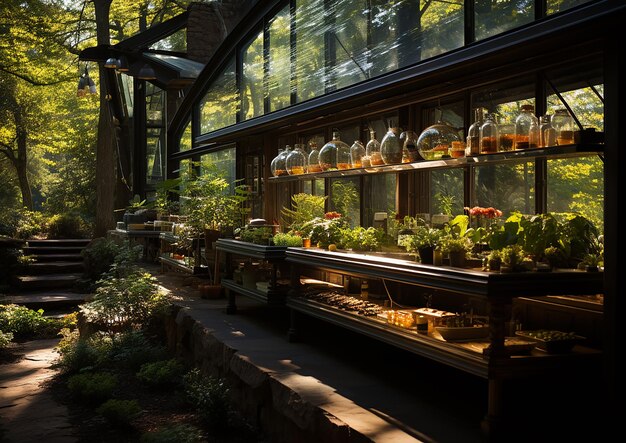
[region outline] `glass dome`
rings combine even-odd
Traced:
[[[278,155],[272,160],[271,165],[271,172],[273,176],[281,176],[288,175],[286,164],[286,159],[290,152],[290,146],[288,146],[284,149],[280,149]]]
[[[312,173],[321,172],[321,168],[319,162],[319,150],[316,142],[312,140],[309,144],[310,151],[308,157],[308,165],[307,172]]]
[[[417,145],[418,151],[421,157],[426,160],[435,160],[443,158],[450,158],[449,152],[452,146],[452,142],[460,142],[461,140],[456,130],[448,124],[441,121],[423,130],[418,139]]]
[[[303,149],[301,144],[296,144],[294,149],[289,154],[286,159],[286,168],[289,175],[296,175],[303,174],[307,172],[307,156]]]

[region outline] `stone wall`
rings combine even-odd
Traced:
[[[255,365],[248,358],[219,340],[213,335],[211,330],[192,317],[190,309],[178,308],[164,321],[168,348],[187,363],[198,368],[205,374],[223,378],[229,383],[235,407],[272,442],[281,443],[360,443],[372,441],[323,409],[305,400],[281,381],[281,374],[271,372]]]

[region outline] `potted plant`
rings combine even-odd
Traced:
[[[441,229],[421,225],[415,227],[413,230],[413,234],[404,236],[400,241],[401,245],[410,253],[419,256],[421,263],[428,264],[433,264],[434,260],[434,250],[440,243],[444,233]]]
[[[502,260],[502,251],[498,249],[494,250],[491,250],[487,256],[487,264],[488,270],[493,271],[500,271]]]
[[[452,234],[447,234],[442,238],[441,243],[442,252],[448,255],[450,266],[457,267],[465,267],[466,256],[472,249],[475,243],[468,237],[464,236],[460,237]]]
[[[511,245],[506,247],[501,250],[501,272],[509,272],[522,271],[526,269],[525,264],[525,254],[523,248],[519,245]]]

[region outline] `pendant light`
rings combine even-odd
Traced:
[[[152,80],[156,79],[156,75],[154,70],[150,65],[146,64],[144,64],[139,71],[136,77],[141,80]]]
[[[89,94],[96,94],[97,92],[95,83],[89,76],[87,67],[85,67],[84,72],[79,78],[77,92],[77,97],[82,97]]]

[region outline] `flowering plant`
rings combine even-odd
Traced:
[[[482,207],[477,206],[470,208],[465,206],[464,210],[469,218],[470,224],[476,231],[474,238],[477,243],[481,243],[488,244],[493,234],[500,229],[499,223],[498,219],[504,214],[501,210],[491,207]]]
[[[303,225],[301,229],[302,235],[311,239],[311,243],[324,248],[331,244],[340,244],[342,238],[341,231],[349,225],[339,212],[326,212],[323,217],[316,217]]]

